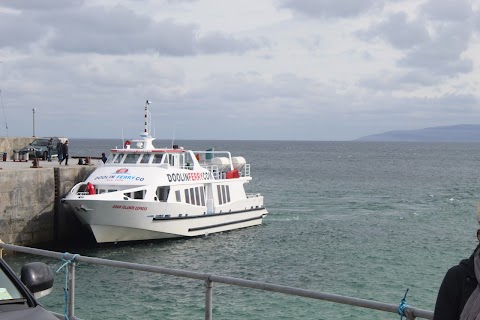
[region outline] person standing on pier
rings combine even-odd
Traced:
[[[467,259],[462,260],[459,264],[450,268],[445,275],[439,290],[435,306],[434,315],[433,320],[471,320],[480,319],[480,244],[478,244],[472,255]],[[477,208],[477,219],[480,224],[480,209]],[[480,228],[477,231],[477,238],[480,242]]]
[[[47,157],[48,162],[51,162],[51,158],[53,146],[53,138],[50,138],[47,144],[48,155],[48,159]]]
[[[57,153],[59,164],[61,164],[63,157],[63,144],[61,139],[60,138],[57,144]]]
[[[68,165],[69,151],[68,139],[67,141],[66,139],[65,143],[62,148],[62,153],[63,157],[61,161],[60,160],[60,165],[65,159],[65,165]]]

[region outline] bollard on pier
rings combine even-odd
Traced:
[[[34,158],[32,162],[32,166],[29,168],[41,168],[41,166],[39,164],[39,160],[38,158]]]

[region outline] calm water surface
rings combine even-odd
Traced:
[[[262,226],[196,238],[73,248],[67,251],[84,255],[243,278],[398,304],[408,287],[407,303],[417,308],[433,310],[437,292],[445,271],[461,259],[470,255],[476,244],[476,206],[479,202],[479,179],[477,167],[480,156],[480,143],[292,142],[256,141],[177,141],[187,148],[230,150],[233,156],[244,156],[251,165],[252,182],[247,187],[247,192],[261,192],[264,196],[269,213]],[[77,268],[76,315],[85,319],[202,319],[204,315],[204,282],[159,275],[80,264]],[[213,319],[398,319],[398,315],[271,293],[214,284]],[[72,154],[97,156],[113,147],[123,145],[120,140],[90,140],[70,139]],[[57,273],[54,293],[42,299],[47,308],[63,313],[63,289],[64,275]],[[18,271],[24,262],[36,260],[46,261],[53,269],[61,265],[59,261],[19,254],[5,258]],[[170,144],[160,141],[157,146]]]

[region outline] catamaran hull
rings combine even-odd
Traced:
[[[209,150],[188,150],[172,144],[171,148],[156,148],[153,144],[154,138],[149,134],[151,127],[151,116],[148,110],[149,100],[145,105],[144,128],[139,140],[125,141],[123,147],[112,149],[111,154],[85,181],[76,184],[62,201],[71,206],[82,223],[89,226],[98,243],[196,236],[259,225],[267,212],[263,204],[263,197],[259,194],[246,194],[244,186],[252,180],[250,166],[242,156],[233,157],[229,151]]]
[[[82,223],[88,226],[98,243],[160,239],[197,236],[249,227],[261,224],[264,216],[269,212],[259,204],[263,203],[263,198],[259,199],[252,199],[249,206],[238,210],[229,209],[228,212],[222,212],[210,214],[185,215],[173,217],[168,217],[152,214],[155,212],[159,212],[155,205],[129,206],[127,207],[113,204],[109,202],[73,201],[66,201],[74,210],[77,216]]]

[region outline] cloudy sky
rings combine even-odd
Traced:
[[[476,0],[228,0],[68,0],[1,0],[0,5],[0,109],[0,136],[31,136],[33,132],[33,108],[35,108],[35,135],[40,136],[58,135],[73,138],[120,138],[123,133],[126,138],[136,138],[143,128],[143,112],[146,99],[152,100],[150,108],[157,138],[243,140],[348,140],[386,131],[459,124],[480,124],[480,1]]]

